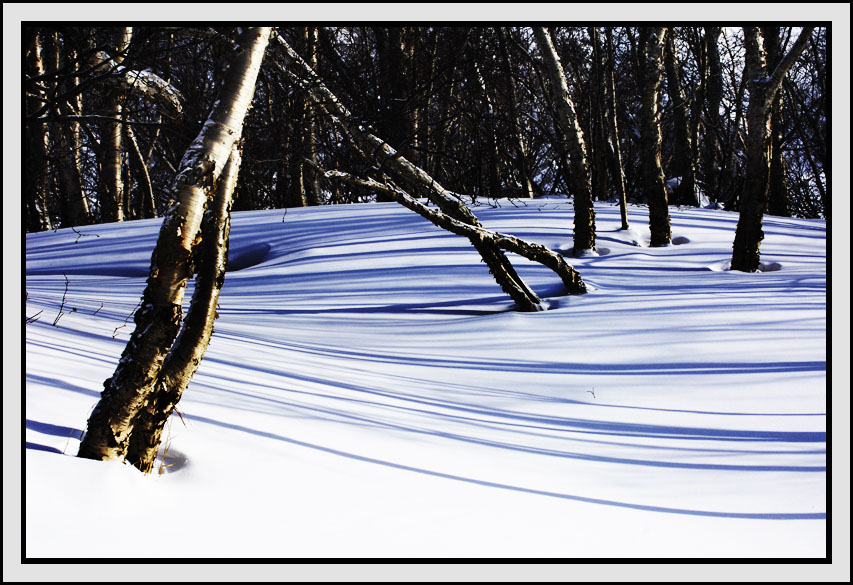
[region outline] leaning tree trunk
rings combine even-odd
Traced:
[[[152,396],[137,415],[127,453],[127,461],[146,473],[152,471],[158,452],[164,427],[200,364],[214,330],[214,320],[218,316],[216,310],[221,288],[224,284],[230,231],[230,212],[240,164],[239,148],[235,142],[232,154],[219,179],[214,199],[204,215],[201,231],[201,243],[195,260],[199,268],[191,303],[180,333],[162,365],[152,392]]]
[[[476,227],[481,227],[480,222],[458,197],[449,192],[422,169],[408,161],[383,140],[365,130],[363,126],[325,85],[316,74],[285,41],[280,35],[276,35],[271,45],[279,59],[274,63],[310,93],[316,104],[342,132],[353,147],[378,171],[394,177],[396,181],[427,197],[445,213],[454,219]],[[472,244],[478,251],[499,285],[515,302],[520,311],[540,311],[543,306],[538,296],[518,275],[504,253],[498,248],[477,238],[470,238]],[[383,191],[386,200],[393,200],[393,195]]]
[[[577,254],[583,251],[595,249],[595,213],[593,205],[590,176],[585,143],[582,130],[579,124],[574,104],[570,96],[564,72],[549,32],[547,28],[533,28],[534,34],[545,64],[545,68],[550,81],[551,97],[557,116],[557,136],[561,152],[564,175],[574,200],[574,252]]]
[[[746,272],[757,272],[760,266],[759,246],[763,238],[763,215],[767,205],[770,168],[769,146],[770,142],[770,114],[775,97],[787,72],[802,52],[814,27],[804,27],[792,48],[778,63],[772,73],[768,74],[763,37],[758,27],[744,27],[744,34],[746,54],[746,74],[749,90],[749,102],[747,110],[747,153],[745,186],[741,197],[740,212],[733,247],[731,269]]]
[[[640,44],[645,48],[641,51],[642,85],[642,101],[641,160],[643,180],[649,209],[649,221],[651,235],[650,246],[667,246],[671,240],[671,234],[667,195],[664,182],[664,175],[661,163],[661,126],[659,102],[661,93],[663,49],[667,30],[665,26],[641,30]]]
[[[200,233],[204,211],[222,179],[224,168],[233,155],[234,147],[241,135],[243,122],[251,102],[258,73],[270,33],[269,27],[247,29],[236,48],[217,103],[199,135],[186,151],[174,187],[176,197],[168,206],[152,258],[150,273],[140,307],[133,318],[136,326],[113,376],[105,381],[101,399],[89,418],[87,432],[80,446],[79,456],[98,460],[123,460],[142,409],[153,403],[157,407],[162,401],[154,392],[162,389],[163,367],[181,327],[182,303],[188,279],[193,275],[193,256],[197,245],[204,242],[205,234]],[[151,441],[141,435],[134,440],[147,446]],[[137,463],[145,467],[146,456],[136,456]],[[147,449],[135,449],[134,453],[144,453]]]
[[[548,267],[560,277],[567,291],[571,294],[581,294],[586,292],[586,287],[579,273],[572,268],[561,255],[552,251],[544,246],[527,242],[510,235],[494,232],[481,226],[476,226],[460,221],[441,211],[430,208],[390,181],[380,183],[373,179],[359,179],[341,171],[325,171],[325,177],[339,179],[367,187],[373,190],[386,193],[397,202],[427,219],[437,226],[457,235],[481,242],[490,246],[513,252],[519,255]]]

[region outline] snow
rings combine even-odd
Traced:
[[[86,238],[69,229],[26,235],[26,315],[41,317],[25,327],[25,556],[30,559],[103,557],[250,558],[824,558],[827,552],[827,381],[826,222],[767,216],[761,273],[748,274],[727,270],[738,215],[720,210],[671,207],[673,246],[650,248],[647,209],[629,208],[630,230],[621,232],[618,206],[596,203],[597,253],[572,258],[572,204],[554,200],[473,208],[486,227],[564,251],[592,291],[584,296],[561,296],[561,282],[549,269],[512,255],[519,274],[538,292],[549,311],[517,313],[469,244],[393,203],[289,209],[234,213],[229,267],[212,342],[167,431],[168,452],[154,475],[144,476],[130,466],[74,458],[88,418],[129,337],[161,219],[85,227]],[[70,282],[62,317],[54,327],[65,289],[65,273]]]

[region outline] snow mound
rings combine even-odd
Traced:
[[[647,209],[630,207],[631,231],[622,232],[618,206],[596,203],[598,254],[571,259],[591,292],[566,297],[559,278],[546,267],[509,254],[518,274],[542,297],[544,312],[518,313],[466,239],[451,235],[396,204],[368,204],[234,213],[232,224],[232,254],[211,343],[168,428],[161,474],[143,476],[128,466],[73,458],[92,408],[127,344],[159,227],[156,220],[87,227],[83,238],[69,230],[26,235],[26,315],[43,317],[25,326],[26,401],[22,409],[26,468],[25,557],[72,558],[93,555],[124,558],[138,550],[151,557],[256,558],[521,558],[678,557],[823,558],[827,555],[826,226],[821,222],[786,219],[768,224],[761,254],[771,259],[763,277],[726,270],[738,215],[718,210],[671,208],[673,230],[692,244],[648,248]],[[484,226],[545,245],[572,241],[572,204],[552,198],[543,204],[477,208]],[[172,537],[168,546],[152,547],[166,529]],[[118,522],[135,528],[110,539]]]

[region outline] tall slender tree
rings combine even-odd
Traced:
[[[649,208],[650,246],[665,246],[671,242],[671,230],[667,196],[661,159],[661,126],[659,101],[661,97],[663,53],[667,31],[667,27],[642,27],[640,33],[640,44],[642,48],[640,52],[642,108],[641,148],[640,152],[644,187]]]
[[[665,61],[668,94],[673,105],[675,146],[674,151],[674,175],[681,178],[679,184],[673,191],[673,198],[676,204],[698,206],[699,202],[696,189],[695,178],[696,158],[691,138],[689,108],[688,99],[684,91],[682,84],[681,66],[678,57],[674,34],[671,30],[666,36]]]
[[[740,204],[740,213],[733,245],[731,269],[746,272],[757,272],[760,266],[760,244],[764,237],[763,226],[763,217],[767,204],[769,186],[771,129],[770,124],[771,112],[776,95],[787,73],[806,46],[814,27],[804,27],[791,49],[781,58],[772,71],[768,70],[762,30],[757,27],[744,27],[744,35],[746,56],[745,73],[749,89],[749,101],[747,112],[746,175],[744,189]]]
[[[570,95],[564,71],[550,34],[548,28],[534,28],[534,34],[550,81],[551,99],[556,111],[557,133],[563,171],[574,201],[574,252],[577,254],[595,249],[595,213],[593,205],[587,150],[575,107]]]
[[[628,220],[626,182],[622,157],[622,150],[616,112],[617,106],[615,80],[615,56],[613,46],[612,27],[606,28],[607,57],[605,68],[605,92],[607,104],[606,112],[608,133],[607,142],[611,172],[611,180],[616,187],[620,210],[621,230],[628,230],[630,226]]]

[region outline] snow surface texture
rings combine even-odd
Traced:
[[[649,248],[646,208],[630,208],[631,231],[620,232],[618,207],[596,204],[598,253],[569,258],[591,288],[586,296],[562,296],[560,279],[547,268],[512,255],[514,265],[552,310],[534,314],[514,311],[467,240],[444,232],[394,203],[235,213],[230,263],[212,343],[166,434],[168,450],[155,475],[145,476],[128,466],[73,458],[88,417],[132,330],[131,314],[140,298],[160,220],[132,222],[26,235],[26,315],[39,318],[26,326],[26,557],[487,557],[586,558],[822,557],[826,556],[826,231],[824,222],[767,217],[761,250],[765,271],[751,275],[727,270],[737,214],[705,209],[671,209],[675,245]],[[475,207],[485,226],[571,253],[572,210],[564,199]],[[65,272],[69,282],[63,313],[54,327],[65,289]]]

